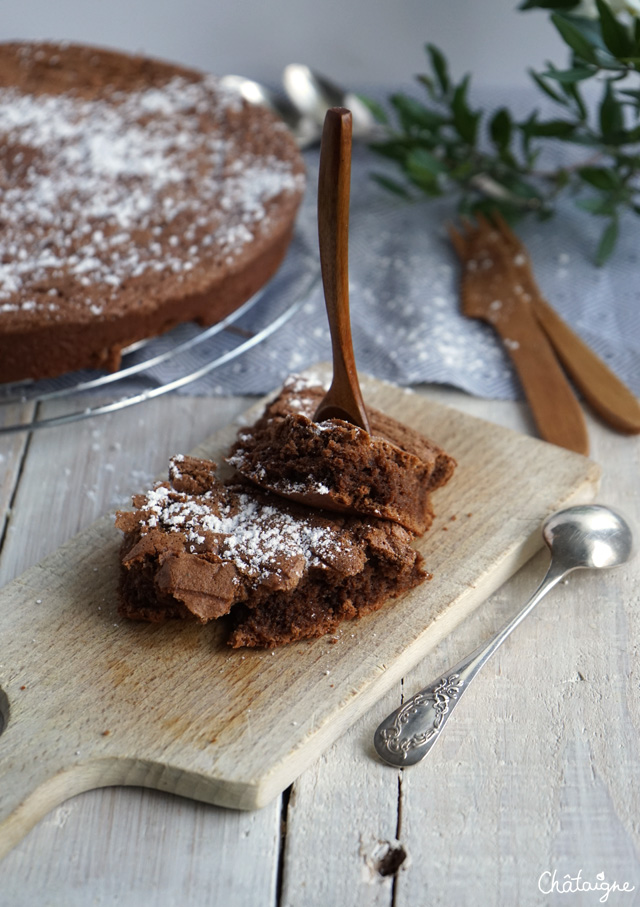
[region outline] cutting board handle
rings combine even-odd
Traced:
[[[0,763],[2,770],[0,789],[0,859],[4,856],[40,819],[71,796],[99,785],[100,772],[96,770],[96,763],[88,763],[82,760],[81,755],[73,756],[77,763],[65,766],[65,761],[59,745],[64,735],[52,732],[48,738],[41,733],[29,734],[30,721],[22,708],[9,709],[9,717],[0,739]],[[0,697],[0,702],[8,700],[4,692]]]
[[[46,731],[44,722],[36,719],[32,710],[31,714],[11,715],[0,740],[0,860],[4,857],[39,821],[69,798],[89,790],[116,785],[148,787],[212,802],[216,795],[210,792],[215,785],[200,778],[199,795],[192,789],[199,779],[194,775],[191,786],[183,790],[185,768],[108,752],[112,745],[108,738],[96,742],[91,751],[85,746],[75,750],[71,749],[69,729],[62,720],[58,728],[52,725]]]

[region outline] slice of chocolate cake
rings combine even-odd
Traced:
[[[193,617],[203,623],[230,613],[233,626],[229,643],[234,646],[275,646],[303,638],[316,637],[335,630],[340,622],[376,610],[386,601],[418,585],[426,578],[421,555],[411,547],[412,534],[390,521],[320,513],[259,490],[250,484],[223,485],[218,479],[214,462],[179,456],[171,461],[169,481],[134,499],[135,512],[120,512],[115,523],[124,533],[119,613],[129,618],[153,621]]]
[[[332,419],[318,423],[313,421],[313,415],[324,394],[322,386],[311,385],[301,378],[291,378],[254,426],[241,429],[228,461],[243,476],[263,488],[294,501],[325,510],[381,517],[398,523],[416,534],[424,534],[433,520],[430,493],[448,481],[455,467],[455,461],[436,445],[405,425],[377,410],[368,409],[371,434],[342,420]]]

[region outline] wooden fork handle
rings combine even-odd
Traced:
[[[500,334],[517,371],[539,433],[542,438],[557,445],[584,455],[589,453],[589,441],[584,417],[578,401],[562,369],[546,336],[531,310],[525,306],[519,306],[512,318],[496,320],[492,325]]]
[[[326,114],[322,137],[318,189],[318,221],[321,270],[332,343],[333,361],[333,380],[330,392],[331,404],[351,415],[350,421],[369,431],[366,412],[359,385],[352,342],[349,307],[348,264],[348,242],[352,128],[352,113],[345,108],[330,108]],[[325,398],[323,410],[327,410],[329,400]]]
[[[640,403],[632,393],[606,365],[573,331],[542,297],[536,294],[533,298],[533,310],[560,360],[576,386],[593,409],[613,428],[623,433],[630,434],[640,433]]]

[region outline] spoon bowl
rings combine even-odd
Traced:
[[[353,92],[349,91],[303,64],[290,64],[285,67],[282,77],[283,85],[287,94],[295,106],[318,125],[322,124],[328,109],[336,107],[345,107],[351,111],[353,136],[358,139],[372,137],[378,129],[374,116],[361,99]]]
[[[543,525],[543,538],[550,549],[555,563],[565,567],[566,571],[582,568],[596,569],[616,566],[629,560],[633,551],[633,536],[629,525],[621,515],[607,507],[599,505],[578,505],[551,515]]]
[[[551,560],[546,574],[539,587],[520,612],[490,639],[424,689],[415,694],[381,723],[374,734],[374,745],[381,759],[395,766],[408,766],[421,761],[433,747],[457,704],[470,683],[491,656],[545,595],[571,571],[582,568],[598,569],[619,566],[629,560],[634,554],[633,533],[627,521],[616,511],[601,505],[578,505],[556,512],[543,522],[542,535],[551,552]]]
[[[267,108],[280,117],[291,132],[300,148],[305,148],[317,143],[320,139],[321,131],[316,121],[298,108],[288,97],[272,90],[261,83],[239,75],[228,75],[221,78],[222,85],[239,93],[244,100],[251,104]]]

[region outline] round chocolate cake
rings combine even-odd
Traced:
[[[249,105],[211,76],[150,59],[83,46],[42,43],[7,43],[0,46],[0,382],[51,376],[82,368],[118,368],[121,350],[136,340],[157,334],[187,320],[207,325],[223,318],[254,294],[276,271],[286,251],[304,188],[303,161],[286,127],[267,110]]]

